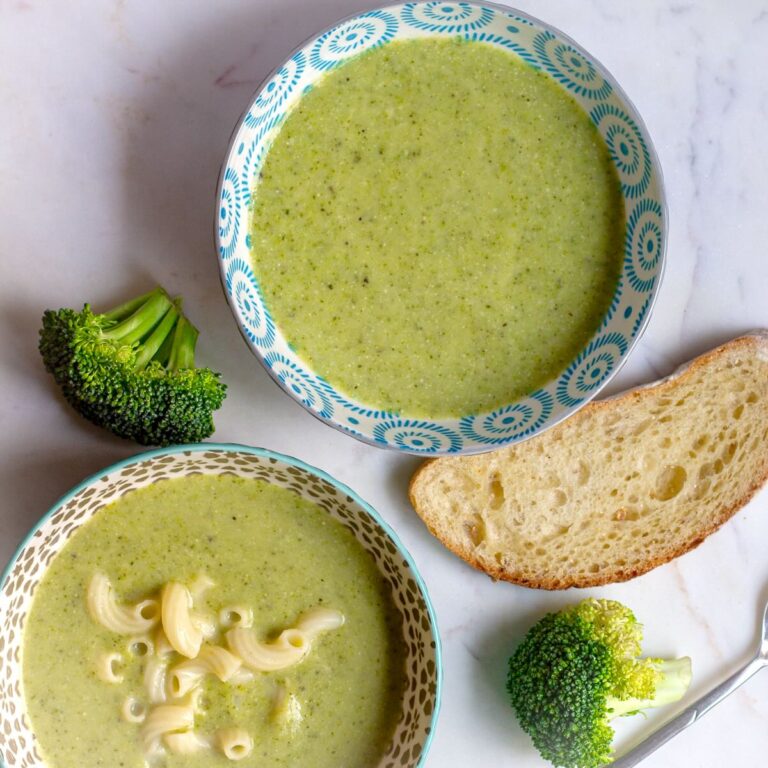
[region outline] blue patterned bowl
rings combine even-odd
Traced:
[[[646,325],[663,273],[667,217],[660,166],[649,137],[636,110],[604,67],[567,36],[539,21],[502,6],[449,1],[445,2],[405,3],[367,12],[345,19],[305,43],[265,81],[236,127],[219,180],[215,237],[226,296],[246,341],[281,387],[315,416],[365,442],[410,453],[424,454],[477,453],[526,439],[564,419],[596,395],[621,366]],[[250,194],[271,142],[287,114],[313,82],[360,52],[400,39],[458,36],[502,48],[550,77],[573,96],[587,112],[606,143],[620,179],[626,211],[625,254],[622,272],[608,313],[590,341],[560,376],[525,398],[489,412],[436,421],[406,418],[348,398],[311,370],[291,348],[264,303],[250,260],[249,209]]]

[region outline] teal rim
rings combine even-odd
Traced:
[[[361,498],[355,491],[326,472],[294,457],[267,449],[235,443],[198,443],[153,449],[126,458],[90,475],[56,501],[23,538],[0,576],[0,597],[15,564],[31,539],[56,511],[89,485],[107,475],[131,465],[167,455],[211,451],[246,453],[282,462],[296,467],[325,480],[348,496],[369,514],[392,541],[410,568],[425,602],[435,645],[435,660],[436,674],[435,705],[430,721],[430,727],[420,756],[415,768],[421,768],[425,763],[434,735],[441,704],[443,676],[442,651],[435,612],[425,583],[410,552],[403,544],[394,530],[371,505]],[[0,755],[0,768],[6,768],[6,763]]]

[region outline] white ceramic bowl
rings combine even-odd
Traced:
[[[225,292],[244,338],[275,381],[313,415],[367,443],[417,454],[477,453],[526,439],[563,420],[595,396],[618,370],[645,328],[662,276],[666,241],[667,215],[659,163],[646,130],[636,110],[607,70],[570,38],[542,22],[506,7],[462,2],[430,2],[395,5],[346,18],[303,44],[266,79],[237,125],[219,179],[215,238]],[[265,305],[251,262],[249,230],[249,199],[270,144],[286,115],[311,85],[328,72],[362,51],[403,39],[459,36],[500,48],[546,74],[572,95],[587,112],[606,143],[620,179],[626,214],[623,269],[611,305],[598,330],[560,375],[530,395],[489,412],[468,414],[456,419],[432,420],[408,418],[347,397],[311,369],[292,349]]]
[[[164,479],[196,474],[223,474],[260,479],[291,490],[320,507],[346,527],[371,556],[391,589],[392,599],[401,616],[407,655],[404,661],[407,678],[402,717],[396,727],[391,746],[376,768],[415,768],[424,764],[439,709],[442,670],[439,640],[434,615],[425,586],[410,555],[378,513],[348,488],[323,472],[285,455],[247,446],[206,443],[155,450],[124,460],[83,481],[53,506],[28,535],[0,578],[0,768],[46,768],[27,716],[23,693],[21,661],[24,625],[35,591],[48,566],[72,535],[100,509],[130,491]]]

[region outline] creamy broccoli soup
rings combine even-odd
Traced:
[[[604,143],[582,108],[552,80],[505,52],[482,43],[433,39],[392,43],[365,54],[325,76],[289,114],[269,150],[254,191],[251,228],[253,265],[267,306],[287,339],[310,366],[344,393],[371,405],[415,416],[444,417],[481,412],[522,396],[560,373],[597,328],[610,303],[619,276],[623,234],[623,208],[619,182]]]
[[[348,530],[318,507],[287,490],[260,481],[209,475],[163,481],[123,496],[79,529],[51,564],[34,597],[26,627],[23,655],[24,691],[32,725],[51,768],[144,768],[145,760],[174,768],[234,765],[223,750],[244,750],[238,766],[374,767],[386,749],[400,713],[404,681],[402,629],[385,584],[374,563]],[[180,619],[166,614],[186,610],[205,636],[196,659],[175,652]],[[256,656],[266,653],[266,665],[226,669],[243,645],[233,642],[233,625],[246,640],[252,634]],[[162,622],[148,631],[117,632],[121,625],[154,620],[153,598],[161,603]],[[297,627],[311,637],[311,649],[297,662]],[[170,607],[173,589],[193,597],[179,608]],[[325,621],[329,615],[343,617],[343,624]],[[159,689],[156,667],[164,669]]]

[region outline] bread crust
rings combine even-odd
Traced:
[[[527,587],[548,590],[594,587],[633,579],[694,549],[732,517],[755,496],[768,479],[768,445],[763,445],[762,474],[753,478],[746,492],[733,505],[720,509],[720,514],[694,536],[648,559],[636,567],[611,571],[590,576],[577,576],[567,579],[538,577],[507,566],[496,565],[479,559],[469,547],[443,535],[432,522],[428,513],[422,513],[416,498],[419,484],[435,465],[445,461],[463,461],[461,457],[429,459],[419,466],[410,481],[408,491],[410,503],[422,519],[430,532],[448,549],[476,569],[487,574],[495,581],[505,581]],[[654,382],[631,389],[607,399],[588,403],[569,418],[547,430],[547,434],[554,435],[566,428],[590,418],[592,414],[635,406],[651,394],[656,395],[675,390],[701,368],[715,362],[718,358],[736,353],[740,350],[768,359],[768,330],[757,330],[732,340],[685,363],[668,376]],[[512,450],[521,444],[498,450]]]

